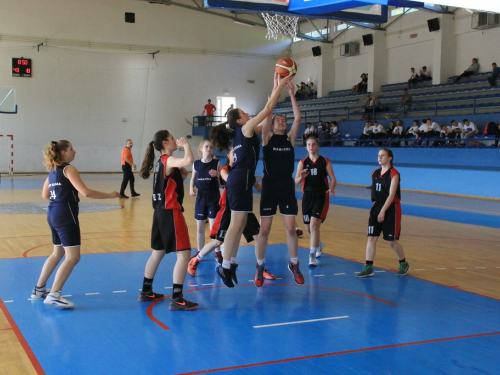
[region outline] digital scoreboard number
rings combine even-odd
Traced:
[[[32,60],[30,59],[25,59],[21,57],[22,58],[12,58],[12,76],[17,77],[32,77]]]

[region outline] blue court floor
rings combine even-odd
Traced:
[[[497,374],[500,349],[500,301],[410,277],[397,277],[393,271],[377,269],[374,278],[356,279],[355,272],[360,270],[360,264],[324,254],[315,270],[307,267],[307,249],[300,249],[299,253],[306,282],[303,286],[295,284],[287,266],[288,253],[285,245],[270,245],[267,252],[267,267],[280,279],[266,282],[261,289],[253,285],[255,262],[252,246],[241,247],[239,254],[239,285],[232,290],[223,286],[214,272],[215,263],[211,255],[199,267],[197,277],[186,276],[185,298],[201,303],[198,310],[183,312],[168,311],[168,299],[154,304],[137,302],[145,263],[150,252],[84,255],[65,286],[64,294],[77,305],[74,310],[61,310],[44,305],[42,300],[29,300],[34,281],[28,275],[38,275],[45,258],[0,259],[0,297],[46,374],[194,374],[209,373],[248,374]],[[174,255],[166,256],[158,271],[154,286],[156,292],[170,294]]]

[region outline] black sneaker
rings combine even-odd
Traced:
[[[172,300],[169,306],[169,309],[174,311],[193,310],[199,307],[198,303],[191,302],[185,299],[182,296]]]
[[[131,194],[132,199],[133,198],[138,197],[141,195],[139,193],[135,192]]]
[[[238,264],[234,263],[231,263],[231,269],[230,267],[231,273],[231,279],[233,280],[234,284],[238,284],[237,275],[236,277],[236,272],[238,268]]]
[[[399,268],[396,274],[398,276],[405,276],[408,272],[410,268],[410,267],[409,263],[405,261],[399,264]]]
[[[130,197],[125,195],[126,194],[120,194],[120,198],[123,199],[127,199]]]
[[[370,265],[365,265],[361,271],[356,275],[356,277],[361,278],[370,277],[374,276],[373,267]]]
[[[158,300],[164,297],[164,295],[163,294],[155,293],[151,291],[149,292],[145,292],[147,293],[141,292],[141,293],[138,300],[140,302],[149,302],[153,301]]]
[[[224,284],[225,285],[230,288],[234,288],[234,284],[232,280],[232,273],[231,269],[226,269],[220,265],[216,267],[216,272],[219,276]]]

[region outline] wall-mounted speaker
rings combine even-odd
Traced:
[[[364,46],[371,45],[373,45],[373,35],[371,34],[367,34],[362,36],[363,40]]]
[[[430,32],[436,31],[440,30],[439,18],[433,18],[435,19],[431,19],[427,20],[429,31]]]
[[[319,46],[315,46],[317,47],[312,47],[312,52],[314,57],[319,56],[321,56],[321,47]]]
[[[125,15],[125,22],[128,23],[135,23],[135,13],[126,12]]]

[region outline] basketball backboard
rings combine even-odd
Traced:
[[[344,21],[380,23],[385,23],[388,18],[388,6],[392,6],[418,8],[424,7],[424,3],[415,1],[403,0],[203,0],[206,8],[222,9],[231,11],[257,13],[255,12],[282,14],[307,18],[334,19]]]
[[[15,88],[6,86],[0,86],[0,113],[17,113],[17,106]]]

